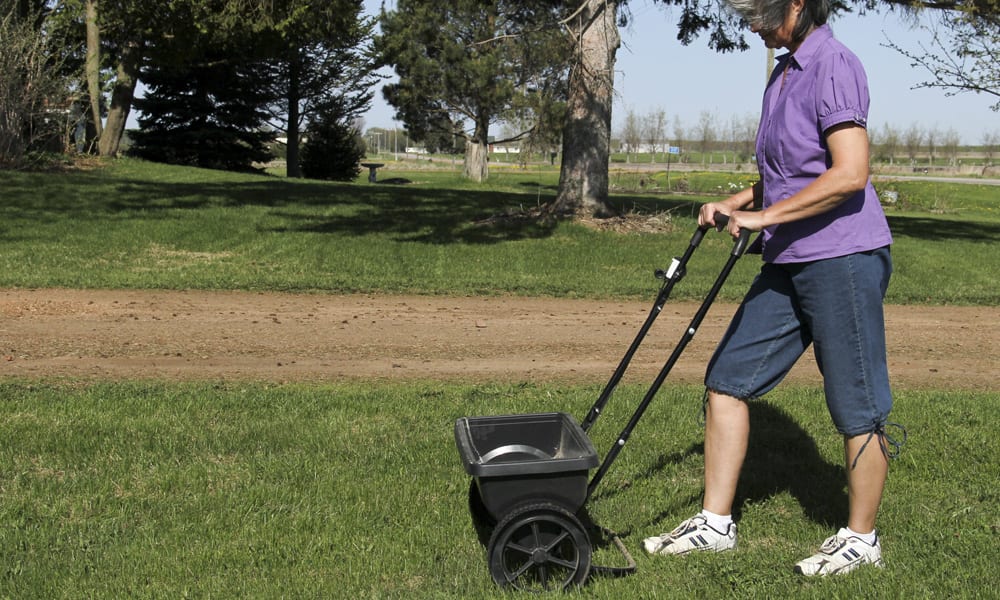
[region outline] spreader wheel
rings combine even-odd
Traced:
[[[575,516],[560,506],[550,503],[539,503],[520,507],[507,514],[495,528],[488,547],[490,573],[499,586],[533,592],[559,590],[582,584],[587,578],[591,565],[592,547],[583,526]]]

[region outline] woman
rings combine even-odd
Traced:
[[[729,231],[735,236],[741,228],[762,232],[757,242],[765,262],[709,364],[706,375],[705,488],[703,511],[668,533],[645,540],[645,549],[654,554],[682,554],[698,550],[722,551],[736,548],[736,526],[731,517],[737,483],[749,440],[748,400],[762,396],[776,386],[811,343],[822,375],[827,403],[833,421],[844,438],[849,497],[849,523],[823,543],[818,553],[795,564],[795,571],[809,576],[848,572],[863,564],[883,565],[875,520],[888,470],[886,424],[892,404],[886,362],[882,302],[891,272],[890,231],[869,176],[866,122],[869,101],[866,75],[857,57],[835,39],[828,25],[829,0],[729,0],[770,48],[786,48],[764,93],[756,150],[761,182],[723,201],[702,206],[698,223],[714,225],[717,213],[729,215]],[[756,197],[762,200],[762,210],[750,211]]]

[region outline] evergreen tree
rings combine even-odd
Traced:
[[[274,133],[264,129],[267,115],[262,108],[271,100],[266,82],[271,76],[262,61],[254,60],[251,54],[232,47],[206,49],[194,62],[184,66],[170,63],[152,63],[141,75],[148,89],[144,98],[134,102],[143,115],[139,120],[140,131],[134,133],[131,153],[147,160],[225,170],[242,171],[255,170],[254,163],[266,162],[272,158],[266,145],[274,139]]]
[[[350,181],[356,178],[360,171],[360,162],[366,154],[366,147],[357,127],[347,119],[343,107],[331,107],[313,116],[302,150],[301,159],[302,174],[307,178],[343,181]]]
[[[317,127],[332,127],[332,119],[339,119],[338,129],[351,130],[354,119],[367,110],[373,96],[372,88],[383,77],[378,74],[373,48],[375,19],[363,16],[363,2],[359,0],[327,0],[319,4],[313,0],[283,0],[270,2],[264,33],[271,45],[276,74],[272,82],[276,102],[270,107],[271,125],[285,133],[287,144],[287,176],[292,177],[302,176],[299,161],[299,131],[305,126],[315,133]]]

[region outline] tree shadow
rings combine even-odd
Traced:
[[[968,240],[990,242],[1000,242],[1000,223],[992,222],[974,221],[966,219],[960,220],[938,217],[902,216],[887,216],[892,234],[896,237],[910,237],[920,240],[933,241],[956,240]]]
[[[558,185],[550,184],[543,184],[539,182],[532,182],[519,182],[517,185],[522,187],[529,188],[532,190],[540,189],[545,190],[552,192],[558,192]]]
[[[516,240],[544,238],[550,235],[558,224],[556,220],[533,217],[524,207],[535,205],[535,198],[511,192],[412,188],[395,188],[388,192],[353,188],[352,193],[353,206],[350,210],[322,216],[309,212],[287,210],[277,213],[288,224],[271,230],[278,232],[307,232],[351,236],[388,235],[397,241],[437,244],[461,243],[472,244],[490,244]]]
[[[265,175],[249,180],[244,176],[233,179],[221,172],[218,181],[167,182],[134,178],[110,179],[102,173],[78,173],[71,177],[55,178],[40,190],[34,180],[14,183],[5,190],[4,214],[14,218],[46,220],[55,215],[85,223],[138,218],[146,220],[169,219],[179,210],[203,210],[215,207],[265,207],[284,222],[266,231],[317,233],[352,236],[387,235],[396,240],[434,244],[462,243],[485,244],[549,236],[558,224],[553,220],[525,218],[525,208],[550,199],[525,192],[459,189],[418,184],[384,185],[287,180]],[[509,218],[496,219],[495,215],[514,215]]]
[[[3,208],[6,217],[45,221],[56,215],[83,223],[139,218],[150,220],[172,218],[176,210],[205,210],[214,207],[265,207],[284,222],[270,231],[317,233],[354,236],[387,235],[396,240],[433,244],[491,244],[507,241],[550,237],[558,223],[551,219],[528,218],[534,208],[553,199],[557,186],[533,182],[521,182],[512,190],[503,191],[479,189],[469,186],[462,189],[433,184],[381,185],[291,180],[265,175],[249,178],[221,172],[197,181],[160,181],[140,176],[110,178],[100,171],[48,178],[40,190],[37,177],[5,173]],[[954,239],[1000,242],[1000,223],[934,216],[906,216],[889,216],[894,236],[936,241]],[[685,218],[695,218],[702,202],[685,197],[623,193],[610,196],[611,205],[621,213],[666,213]]]

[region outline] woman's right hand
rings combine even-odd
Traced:
[[[710,226],[717,226],[715,216],[718,212],[729,217],[734,212],[752,206],[754,201],[754,196],[755,190],[759,185],[759,183],[746,188],[719,202],[713,202],[702,205],[699,211],[698,223],[699,227]]]
[[[713,202],[702,205],[699,211],[698,222],[699,227],[710,226],[716,226],[715,216],[718,212],[728,216],[732,209],[724,202]]]

